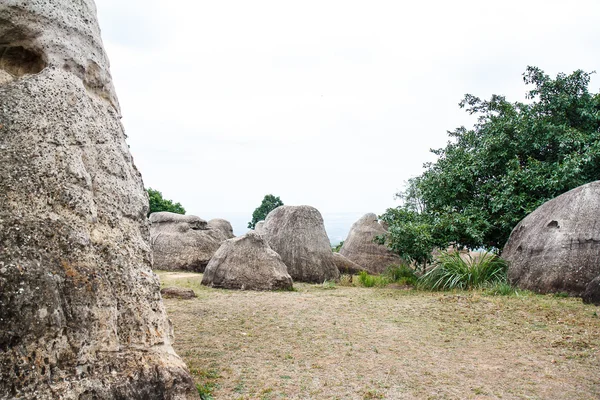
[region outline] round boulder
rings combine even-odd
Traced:
[[[398,255],[392,252],[384,245],[380,245],[374,241],[375,237],[386,234],[387,230],[378,220],[378,216],[372,213],[366,214],[353,224],[348,235],[341,248],[339,253],[367,270],[376,273],[383,273],[389,266],[401,264],[402,260]]]
[[[595,181],[567,192],[543,204],[521,221],[513,230],[501,256],[509,262],[508,277],[511,283],[521,288],[543,293],[556,292],[564,292],[578,296],[586,290],[586,286],[600,274],[600,181]]]
[[[294,280],[312,283],[321,283],[327,280],[334,280],[339,278],[339,272],[334,262],[329,240],[324,227],[323,219],[319,211],[313,207],[307,206],[280,206],[268,214],[260,233],[266,240],[271,248],[279,254],[288,268],[288,272]]]
[[[224,241],[207,266],[203,276],[202,283],[204,285],[218,288],[248,290],[291,290],[293,282],[280,256],[268,246],[267,242],[258,233],[250,232],[243,236]]]
[[[154,259],[154,269],[169,270],[182,270],[198,272],[203,272],[206,266],[219,247],[224,238],[220,229],[212,229],[205,220],[193,215],[184,215],[167,212],[157,212],[150,215],[150,226],[151,242]]]
[[[212,219],[207,223],[208,227],[221,232],[225,240],[226,239],[230,239],[235,237],[232,226],[230,222],[224,219],[216,218],[217,219]]]

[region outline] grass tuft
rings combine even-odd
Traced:
[[[434,268],[422,276],[419,281],[419,287],[432,290],[442,290],[482,288],[488,285],[494,285],[506,282],[506,277],[507,263],[503,259],[492,253],[486,252],[474,257],[470,255],[462,255],[458,252],[444,252],[439,255],[434,264]]]

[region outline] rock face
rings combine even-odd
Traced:
[[[254,231],[257,233],[261,234],[263,232],[264,222],[265,221],[260,221],[256,223]]]
[[[339,253],[367,270],[376,273],[383,273],[389,266],[401,264],[402,260],[399,256],[392,252],[384,245],[383,246],[373,241],[376,236],[387,234],[387,230],[379,223],[377,215],[371,213],[366,214],[353,224],[347,237]]]
[[[545,203],[526,217],[514,228],[501,256],[509,262],[508,277],[511,283],[521,288],[543,293],[554,292],[563,292],[579,296],[584,292],[588,283],[600,275],[600,181],[595,181],[567,192]]]
[[[292,278],[288,273],[287,268],[278,254],[270,248],[262,236],[254,232],[250,232],[243,236],[225,241],[208,264],[203,277],[202,284],[213,287],[230,289],[253,290],[292,290]]]
[[[49,399],[176,399],[197,398],[197,392],[185,365],[172,348],[172,331],[160,296],[158,278],[152,273],[148,228],[145,216],[148,204],[141,177],[134,165],[126,143],[118,105],[101,41],[94,3],[90,0],[33,0],[27,1],[3,0],[0,6],[0,218],[0,398]]]
[[[190,215],[183,215],[167,212],[158,212],[150,214],[150,229],[152,249],[154,258],[154,268],[164,270],[183,270],[199,272],[203,272],[209,261],[218,249],[224,238],[220,229],[213,229],[208,226],[207,222],[196,216]]]
[[[600,276],[598,276],[587,285],[582,297],[584,303],[592,304],[600,306]]]
[[[326,233],[322,217],[318,210],[309,206],[280,206],[268,214],[260,233],[266,240],[271,248],[279,254],[287,267],[290,275],[295,281],[318,283],[339,278],[339,273],[334,262],[329,240]]]
[[[233,238],[235,237],[231,223],[224,219],[220,219],[219,218],[215,219],[209,220],[207,225],[211,228],[220,231],[223,235],[224,240],[227,239]]]
[[[342,255],[338,253],[333,253],[333,259],[335,264],[337,268],[341,274],[358,274],[362,271],[367,271],[365,272],[373,273],[365,269]]]

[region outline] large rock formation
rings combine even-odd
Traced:
[[[373,274],[373,272],[369,271],[350,260],[342,255],[338,253],[333,253],[333,259],[335,264],[337,268],[341,274],[358,274],[363,271]]]
[[[243,236],[225,241],[208,264],[202,279],[202,284],[213,287],[230,289],[253,290],[292,290],[292,280],[279,254],[271,249],[261,235],[251,231]]]
[[[374,241],[376,236],[384,235],[388,232],[379,221],[377,215],[371,213],[366,214],[353,224],[348,235],[339,252],[340,254],[369,271],[376,273],[383,273],[389,266],[401,264],[402,260],[399,256],[392,252],[384,245],[380,245]]]
[[[234,238],[235,236],[233,232],[233,228],[230,222],[224,219],[216,218],[217,219],[212,219],[207,223],[208,227],[219,231],[222,233],[224,240],[227,239]]]
[[[280,206],[268,214],[260,233],[267,241],[270,247],[279,254],[287,267],[290,275],[295,281],[318,283],[339,278],[339,273],[334,262],[329,240],[325,230],[322,216],[317,209],[309,206]]]
[[[187,368],[171,347],[172,331],[161,299],[158,280],[151,270],[151,256],[146,215],[148,204],[141,177],[134,165],[126,143],[117,102],[100,36],[94,3],[90,0],[2,0],[0,4],[0,195],[0,399],[181,399],[198,397]]]
[[[169,212],[157,212],[150,215],[150,228],[152,249],[154,258],[154,268],[164,270],[186,270],[198,272],[203,272],[206,266],[219,247],[221,242],[225,239],[221,230],[209,227],[206,221],[196,216],[190,215],[182,215]]]
[[[514,228],[501,256],[509,262],[508,277],[511,283],[521,288],[543,293],[554,292],[564,292],[574,295],[581,295],[590,281],[600,275],[600,181],[595,181],[567,192],[545,203],[526,217]]]

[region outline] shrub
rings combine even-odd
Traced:
[[[386,277],[391,281],[403,285],[416,285],[418,279],[415,272],[410,266],[404,265],[394,266],[388,267],[386,271],[382,275]]]
[[[419,281],[420,286],[427,289],[435,290],[468,289],[480,287],[506,282],[506,277],[507,263],[495,254],[486,252],[474,257],[467,255],[464,259],[459,252],[442,252],[438,257],[434,263],[434,268],[422,276]]]

